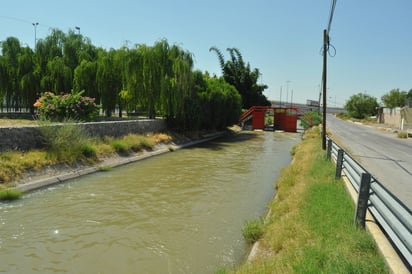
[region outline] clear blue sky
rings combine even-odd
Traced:
[[[323,31],[327,26],[330,10],[331,0],[302,0],[298,1],[284,0],[210,0],[204,1],[182,0],[81,0],[61,1],[43,0],[2,2],[0,12],[0,41],[12,35],[31,47],[34,43],[34,31],[33,22],[38,22],[37,38],[41,39],[50,34],[50,28],[57,28],[65,32],[78,26],[82,35],[89,37],[95,46],[119,49],[122,45],[145,44],[151,45],[158,40],[164,38],[171,44],[177,44],[194,54],[195,68],[220,76],[221,72],[215,52],[209,52],[210,46],[217,46],[229,58],[226,48],[235,47],[240,50],[245,61],[250,63],[252,68],[259,68],[262,74],[261,81],[270,87],[264,93],[270,99],[279,100],[282,86],[282,101],[291,100],[293,89],[293,101],[305,103],[307,99],[318,100],[322,69],[322,58],[320,54],[323,38]],[[408,91],[412,86],[412,0],[338,0],[330,33],[331,43],[336,49],[336,56],[328,59],[328,104],[341,106],[353,94],[364,92],[380,100],[381,96],[394,88]]]

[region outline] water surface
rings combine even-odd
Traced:
[[[245,132],[237,136],[219,139],[215,141],[148,159],[111,170],[87,176],[56,186],[26,195],[22,200],[10,203],[0,203],[0,272],[15,273],[213,273],[222,266],[231,267],[241,262],[247,254],[248,249],[241,232],[244,222],[265,215],[267,205],[274,194],[274,183],[278,177],[280,170],[290,162],[290,150],[299,140],[299,135],[293,134],[268,132],[250,133]]]

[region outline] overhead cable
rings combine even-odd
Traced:
[[[331,5],[329,19],[328,24],[327,33],[329,36],[331,26],[333,19],[333,17],[336,5],[337,0],[332,0]]]

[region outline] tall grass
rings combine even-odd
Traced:
[[[246,221],[244,226],[242,230],[242,233],[245,239],[248,243],[252,244],[258,241],[262,236],[264,232],[264,223],[262,218],[261,218],[253,220],[247,221]]]
[[[70,121],[65,121],[64,124],[51,126],[46,124],[39,128],[42,133],[49,158],[58,162],[69,163],[73,163],[77,161],[82,160],[88,157],[95,157],[96,152],[91,143],[90,138],[82,127],[76,125]]]
[[[10,201],[19,199],[22,195],[23,194],[19,191],[10,189],[8,189],[0,191],[0,201]]]
[[[10,182],[17,182],[26,170],[39,170],[46,166],[63,163],[68,163],[70,164],[79,162],[83,164],[93,164],[103,158],[111,155],[117,152],[124,155],[128,155],[144,149],[151,150],[158,143],[169,143],[172,139],[170,135],[162,133],[158,134],[139,135],[131,134],[120,138],[106,137],[102,139],[95,138],[91,138],[79,127],[72,123],[64,123],[58,126],[51,126],[51,123],[41,122],[41,130],[44,140],[45,149],[26,151],[12,151],[0,153],[0,190],[10,187]]]
[[[387,273],[388,271],[371,235],[353,225],[354,206],[352,201],[345,189],[342,181],[334,179],[334,165],[326,159],[325,154],[320,148],[319,130],[315,129],[307,132],[304,139],[296,148],[294,159],[293,163],[282,171],[282,175],[276,183],[277,190],[275,199],[270,206],[271,215],[268,217],[264,234],[260,242],[258,255],[255,259],[236,270],[236,273]]]

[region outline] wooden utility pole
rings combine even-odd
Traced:
[[[326,151],[326,103],[327,79],[327,55],[329,40],[328,34],[326,28],[323,35],[324,36],[323,55],[323,74],[322,72],[323,80],[322,78],[323,84],[323,110],[322,129],[322,149]]]

